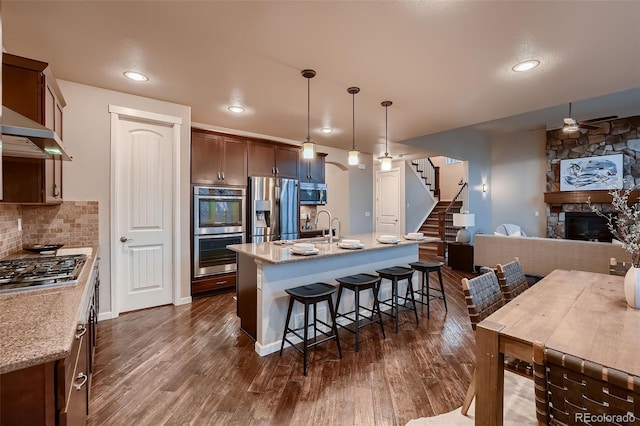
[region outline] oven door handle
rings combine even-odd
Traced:
[[[236,200],[243,200],[246,198],[242,196],[214,196],[200,195],[196,195],[197,199],[202,200],[215,200],[220,201],[231,200],[235,201]]]
[[[238,237],[242,237],[245,235],[242,233],[225,233],[223,234],[196,234],[195,237],[200,240],[205,239],[216,239],[229,238]]]

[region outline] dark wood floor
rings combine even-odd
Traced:
[[[89,425],[158,425],[162,424],[269,425],[404,425],[411,419],[447,412],[461,405],[474,368],[474,340],[460,284],[461,278],[472,274],[455,272],[445,266],[443,272],[449,310],[446,315],[441,301],[432,302],[431,319],[427,321],[426,306],[420,313],[420,324],[416,325],[411,312],[402,313],[399,334],[393,332],[392,319],[385,316],[386,340],[382,339],[379,328],[372,326],[361,329],[360,353],[354,353],[354,334],[341,331],[343,358],[339,360],[334,342],[323,344],[313,349],[307,377],[302,375],[302,356],[292,348],[286,349],[282,357],[276,353],[261,358],[254,351],[252,341],[240,331],[232,293],[197,299],[190,305],[161,307],[124,314],[116,319],[100,322],[96,356],[96,366],[90,398]]]

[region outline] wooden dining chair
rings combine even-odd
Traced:
[[[501,290],[496,274],[490,267],[489,271],[481,275],[471,279],[463,278],[462,283],[463,290],[473,330],[475,331],[477,324],[503,306],[505,302]],[[532,368],[530,364],[521,360],[505,356],[504,364],[504,368],[509,371],[531,378],[532,376]],[[475,389],[476,373],[474,370],[472,381],[467,391],[461,410],[462,415],[466,415],[475,395]]]
[[[550,425],[592,424],[598,416],[613,416],[597,424],[626,424],[635,425],[640,423],[640,377],[617,370],[546,347],[538,341],[534,345],[534,357],[533,361],[535,390],[536,413],[539,424]],[[585,417],[590,416],[591,421]]]
[[[506,303],[510,301],[529,288],[529,283],[517,256],[515,259],[509,263],[497,265],[497,274],[498,280],[502,294]]]
[[[612,257],[611,259],[610,257],[609,275],[625,276],[627,272],[632,265],[632,262],[617,261],[617,259]]]

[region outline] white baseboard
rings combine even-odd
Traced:
[[[112,319],[117,317],[119,315],[113,315],[115,314],[111,311],[107,311],[109,312],[102,312],[98,314],[98,321],[100,321]],[[181,298],[176,302],[173,304],[176,306],[193,303],[192,302],[192,296],[187,296],[189,297],[185,297]]]
[[[113,319],[114,317],[113,313],[110,311],[106,312],[102,312],[98,314],[98,321]]]
[[[192,302],[192,297],[191,296],[185,297],[184,297],[177,300],[174,304],[176,306],[193,303]]]

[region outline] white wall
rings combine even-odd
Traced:
[[[318,206],[317,210],[325,209],[331,212],[333,218],[339,218],[341,226],[340,230],[343,235],[349,232],[350,224],[349,203],[345,201],[348,200],[350,191],[349,178],[349,170],[345,170],[332,162],[325,162],[325,181],[327,185],[327,204],[324,206]],[[327,216],[323,214],[319,218],[318,224],[320,228],[325,228],[329,229]],[[333,227],[337,227],[336,223]]]
[[[127,107],[163,114],[181,117],[183,121],[181,131],[180,166],[177,177],[180,183],[179,205],[180,209],[179,240],[174,245],[180,256],[179,266],[180,280],[180,298],[190,298],[190,236],[189,229],[190,195],[189,191],[190,153],[190,107],[160,101],[61,80],[57,80],[67,103],[63,116],[64,138],[65,145],[73,157],[73,161],[63,163],[63,172],[64,197],[68,200],[95,200],[99,201],[100,265],[101,286],[100,293],[102,318],[111,316],[111,282],[110,271],[111,255],[110,232],[110,184],[111,180],[110,167],[110,115],[108,111],[109,104]]]
[[[355,234],[373,232],[373,179],[372,156],[360,153],[360,162],[365,169],[354,166],[349,166],[347,162],[348,154],[347,150],[340,149],[318,145],[317,151],[329,154],[325,158],[325,170],[328,202],[326,206],[318,206],[318,210],[324,208],[330,211],[333,217],[340,217],[343,234]],[[322,215],[319,221],[319,225],[326,223],[326,216]]]
[[[492,197],[492,229],[503,223],[513,223],[521,226],[528,236],[546,237],[546,205],[544,201],[544,195],[546,184],[546,165],[545,158],[546,135],[544,130],[538,131],[523,131],[496,138],[492,141],[491,158],[492,183],[488,189]]]
[[[373,175],[374,171],[372,155],[364,154],[360,153],[360,166],[364,168],[350,166],[350,196],[348,200],[350,212],[350,233],[355,234],[368,233],[373,232],[374,227],[373,202],[373,195],[374,191],[373,182]],[[346,163],[346,150],[344,156]]]
[[[442,156],[430,157],[435,166],[440,167],[440,199],[444,201],[450,201],[454,199],[460,190],[458,183],[462,180],[465,182],[469,180],[466,175],[467,166],[463,162],[452,164],[446,164],[446,157]]]
[[[468,128],[463,128],[405,141],[404,144],[418,146],[427,151],[467,161],[462,167],[468,167],[469,197],[469,211],[475,213],[476,226],[470,230],[474,233],[492,233],[500,223],[515,223],[521,225],[528,235],[545,237],[546,233],[546,207],[544,200],[546,168],[545,131],[535,132],[523,131],[503,136],[490,138]],[[488,192],[482,193],[482,183],[487,184]]]
[[[427,212],[431,211],[435,205],[436,201],[430,194],[425,185],[423,180],[414,172],[414,167],[408,160],[405,164],[405,171],[404,175],[405,183],[405,204],[404,208],[405,226],[404,233],[415,232],[419,230],[427,216]]]
[[[469,211],[475,214],[476,227],[469,229],[474,233],[487,233],[492,232],[492,223],[491,192],[482,193],[482,184],[487,183],[491,188],[491,142],[486,136],[467,128],[453,130],[412,139],[401,143],[419,147],[425,151],[438,153],[442,155],[467,161],[468,169],[467,173],[469,185]]]

